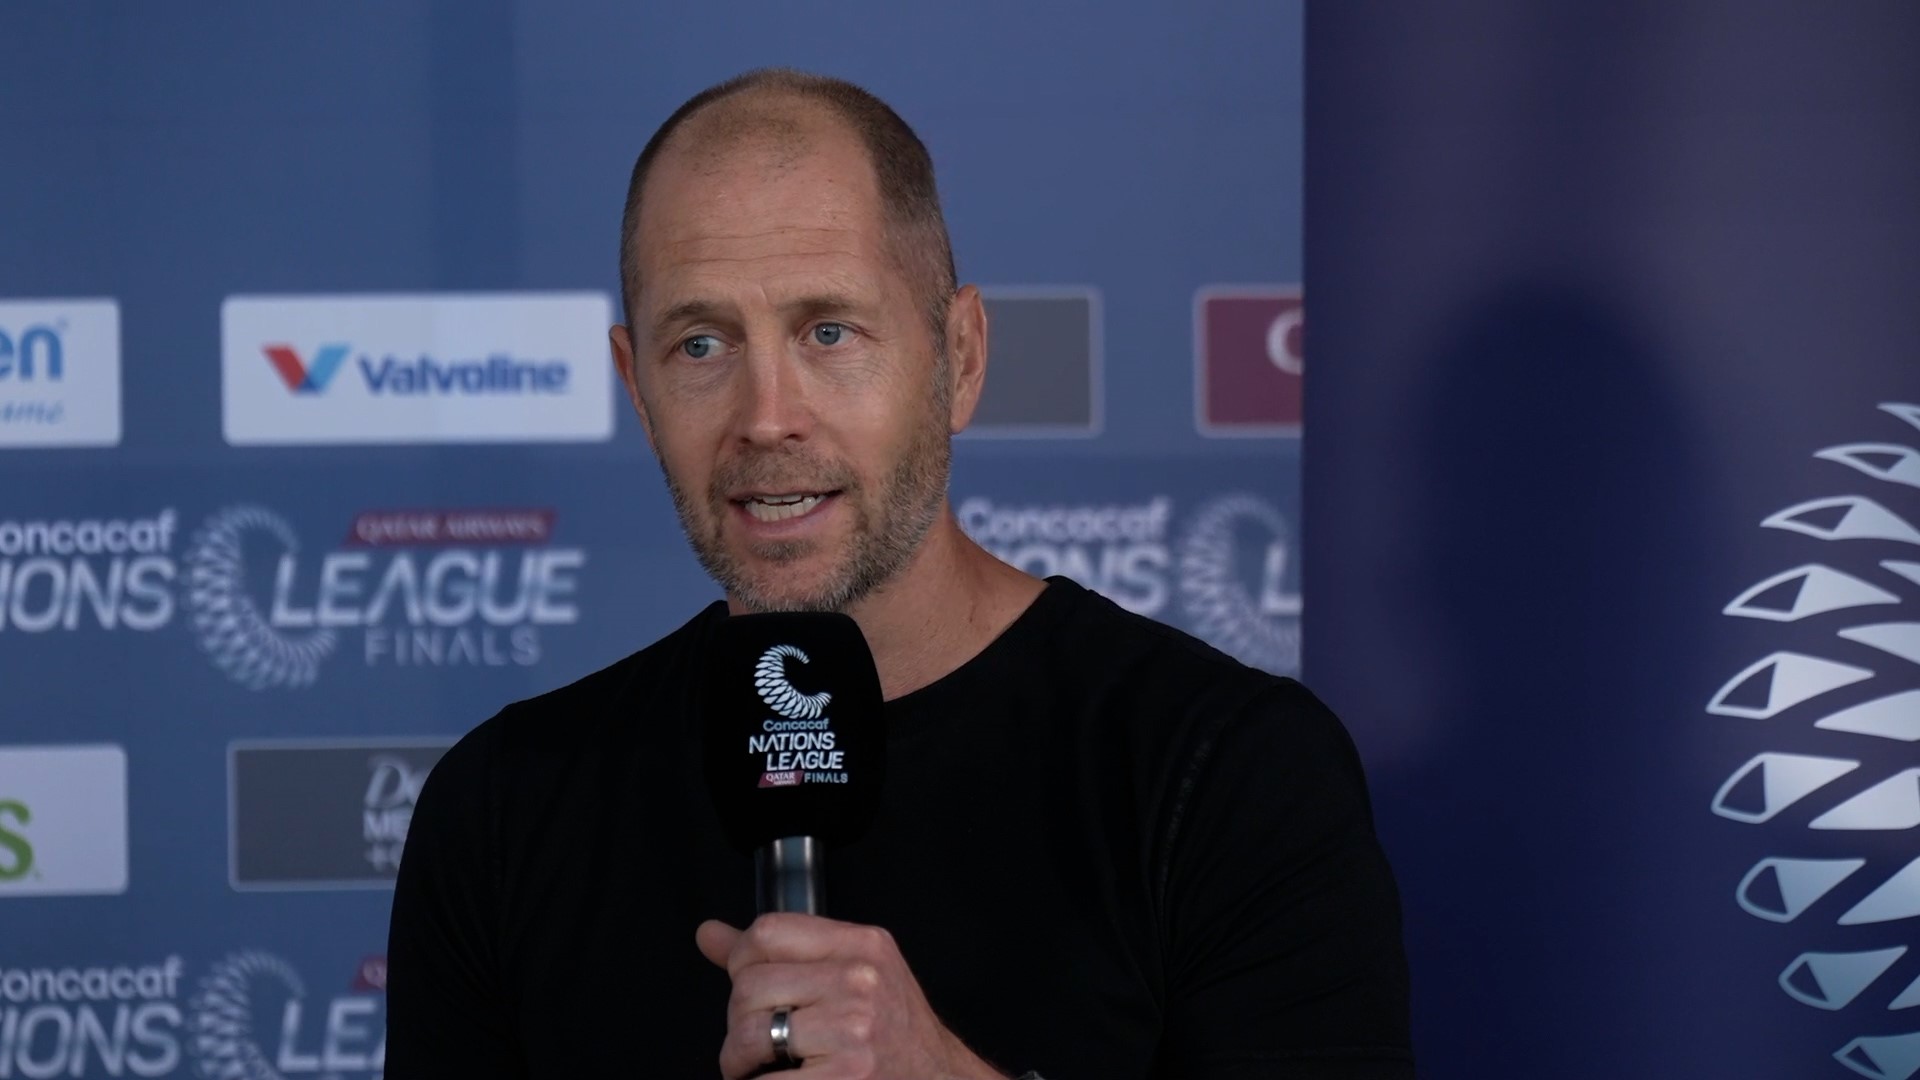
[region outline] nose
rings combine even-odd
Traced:
[[[784,343],[779,335],[763,335],[748,340],[740,373],[737,431],[742,442],[772,449],[791,440],[800,441],[810,436],[813,417],[808,393],[798,357]]]

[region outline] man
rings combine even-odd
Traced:
[[[436,767],[418,803],[395,896],[390,951],[388,1077],[749,1077],[792,1058],[803,1076],[971,1080],[1033,1074],[1060,1080],[1411,1077],[1395,887],[1373,836],[1359,762],[1340,724],[1300,685],[1246,668],[1185,635],[1129,614],[1066,579],[1037,580],[995,559],[962,533],[946,502],[950,436],[966,426],[986,377],[987,324],[978,290],[957,287],[926,150],[891,109],[848,83],[774,70],[742,76],[693,98],[660,128],[635,165],[623,227],[621,267],[628,325],[612,330],[613,354],[697,556],[727,596],[662,641],[570,687],[510,707],[464,738]],[[872,829],[832,855],[830,889],[840,921],[793,914],[752,918],[752,863],[726,846],[702,779],[697,691],[705,641],[730,611],[840,610],[854,617],[873,649],[886,704],[888,784]]]

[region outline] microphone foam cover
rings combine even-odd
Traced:
[[[712,640],[704,694],[705,762],[708,784],[730,842],[748,852],[781,837],[810,836],[829,844],[849,841],[865,830],[875,812],[884,779],[885,751],[881,688],[871,652],[856,622],[842,613],[734,614],[721,622]]]

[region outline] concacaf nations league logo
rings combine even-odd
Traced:
[[[189,1004],[182,1033],[188,1055],[200,1076],[220,1080],[286,1080],[294,1076],[316,1076],[338,1080],[363,1076],[375,1080],[383,1073],[385,1061],[384,1019],[379,998],[361,992],[310,1002],[307,987],[296,970],[283,959],[261,950],[234,953],[212,964]]]
[[[755,669],[755,684],[757,693],[765,704],[781,716],[794,720],[813,720],[820,717],[831,700],[831,693],[826,690],[807,695],[794,688],[786,674],[785,663],[790,658],[801,664],[810,663],[807,654],[796,646],[782,644],[771,647],[760,657]]]
[[[191,1002],[187,1033],[188,1050],[203,1076],[251,1080],[280,1080],[281,1076],[255,1033],[255,999],[261,987],[271,984],[279,996],[296,1002],[307,995],[302,980],[289,964],[270,954],[251,951],[232,955],[214,964]]]
[[[966,532],[1000,559],[1037,576],[1064,575],[1107,597],[1126,610],[1177,625],[1246,664],[1289,676],[1299,670],[1301,601],[1293,531],[1285,515],[1267,497],[1230,491],[1178,511],[1171,493],[1105,502],[1011,502],[974,494],[958,501],[957,514]]]
[[[298,554],[300,544],[294,531],[279,516],[257,506],[240,506],[216,513],[194,536],[185,561],[186,599],[201,645],[221,670],[243,685],[256,690],[271,686],[306,686],[315,680],[321,663],[337,646],[334,631],[320,627],[295,636],[278,630],[264,617],[247,591],[243,545],[253,533],[272,538],[286,555]]]
[[[1273,505],[1252,495],[1232,495],[1210,502],[1194,517],[1177,548],[1179,594],[1193,633],[1242,662],[1278,673],[1299,670],[1301,598],[1285,586],[1292,531]]]
[[[1754,583],[1725,606],[1724,615],[1777,624],[1772,650],[1727,679],[1705,708],[1709,714],[1748,723],[1772,746],[1735,764],[1711,803],[1716,816],[1765,830],[1767,852],[1742,874],[1732,898],[1750,917],[1795,927],[1803,952],[1783,943],[1777,982],[1782,993],[1807,1007],[1842,1014],[1849,1029],[1842,1045],[1824,1048],[1841,1066],[1875,1080],[1907,1080],[1920,1074],[1920,951],[1913,920],[1920,916],[1920,755],[1920,506],[1920,438],[1906,430],[1905,441],[1866,441],[1821,449],[1813,456],[1849,470],[1832,473],[1837,492],[1782,508],[1760,524],[1805,538],[1799,563]],[[1882,411],[1920,432],[1920,404],[1885,404]]]

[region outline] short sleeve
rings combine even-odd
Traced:
[[[1375,835],[1360,760],[1340,721],[1302,686],[1289,680],[1259,695],[1237,715],[1222,719],[1191,748],[1168,829],[1162,907],[1168,959],[1168,1007],[1161,1074],[1191,1080],[1407,1080],[1414,1077],[1407,1006],[1408,987],[1397,890]]]
[[[504,1080],[526,1076],[524,1057],[514,1038],[508,996],[503,992],[498,959],[499,889],[491,831],[497,821],[489,791],[490,753],[499,717],[463,738],[436,763],[416,802],[395,887],[388,946],[386,1077],[390,1080],[460,1077],[464,1080]]]

